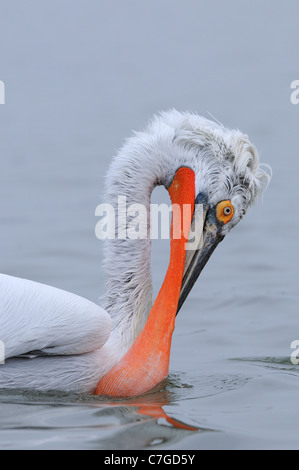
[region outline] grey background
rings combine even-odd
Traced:
[[[159,423],[134,420],[106,404],[90,401],[83,405],[75,399],[0,393],[0,447],[81,447],[124,448],[146,447],[193,448],[298,447],[296,436],[297,424],[298,368],[290,363],[290,342],[299,338],[298,315],[298,139],[299,106],[290,103],[290,83],[298,77],[298,35],[299,3],[292,1],[269,1],[122,0],[34,1],[2,0],[0,6],[0,78],[6,85],[6,104],[0,107],[0,271],[51,284],[97,301],[103,293],[102,246],[95,236],[95,208],[101,201],[104,176],[112,156],[132,130],[142,128],[154,112],[171,108],[194,111],[210,118],[209,112],[228,127],[236,127],[247,133],[260,151],[262,161],[272,166],[273,179],[263,198],[216,251],[178,317],[173,345],[170,382],[167,386],[168,397],[164,409],[173,417],[202,428],[204,432],[190,433],[167,428]],[[167,246],[162,242],[153,244],[153,271],[155,290],[161,284],[167,262]],[[43,421],[42,432],[34,430]]]

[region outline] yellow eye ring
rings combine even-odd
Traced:
[[[230,200],[226,200],[219,202],[216,207],[216,215],[218,220],[223,223],[226,224],[231,220],[234,214],[234,209],[232,204]]]

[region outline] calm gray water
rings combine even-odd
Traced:
[[[290,83],[299,78],[298,59],[298,34],[299,4],[293,1],[255,0],[246,1],[154,0],[141,2],[136,0],[84,0],[76,1],[2,0],[0,7],[0,78],[6,85],[6,104],[0,106],[0,229],[1,272],[50,284],[97,301],[103,293],[102,244],[95,236],[95,208],[101,201],[103,178],[112,156],[132,129],[140,129],[156,111],[171,108],[195,111],[208,117],[210,113],[229,127],[237,127],[248,133],[273,171],[273,179],[262,201],[255,206],[217,249],[178,316],[173,344],[169,379],[155,391],[137,400],[108,402],[98,398],[63,394],[39,394],[1,391],[0,396],[0,447],[6,449],[196,449],[299,448],[298,425],[299,366],[290,363],[291,341],[299,339],[298,294],[298,236],[299,164],[298,141],[299,107],[290,103]],[[161,284],[167,261],[167,247],[164,242],[154,243],[152,259],[155,290]]]

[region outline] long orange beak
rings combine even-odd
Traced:
[[[180,216],[172,219],[170,254],[170,260],[168,269],[162,286],[148,318],[146,325],[124,357],[101,379],[95,391],[95,395],[106,395],[118,397],[130,397],[139,395],[148,391],[164,379],[168,373],[172,335],[174,330],[176,313],[177,311],[185,265],[186,249],[194,208],[195,194],[195,176],[194,171],[183,166],[177,171],[168,191],[170,195],[172,204],[180,208]],[[188,205],[189,210],[184,209],[184,205]]]

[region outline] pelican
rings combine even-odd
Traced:
[[[149,211],[151,194],[156,185],[162,185],[168,190],[172,203],[182,207],[189,204],[192,210],[187,226],[191,229],[197,204],[203,208],[204,225],[200,244],[191,251],[187,250],[187,237],[183,234],[181,238],[171,237],[169,266],[162,286],[153,305],[150,255],[151,243],[150,236],[143,239],[118,238],[107,240],[105,245],[106,293],[102,307],[74,294],[32,281],[0,274],[0,339],[5,348],[5,363],[0,366],[0,388],[12,389],[57,390],[120,397],[138,396],[149,391],[161,382],[168,375],[171,342],[176,316],[203,268],[217,245],[240,220],[264,188],[267,174],[260,163],[258,152],[247,136],[238,130],[231,130],[218,123],[193,113],[172,110],[155,115],[144,130],[134,133],[124,144],[112,161],[106,180],[106,200],[117,210],[118,195],[126,196],[127,204],[140,203]]]

